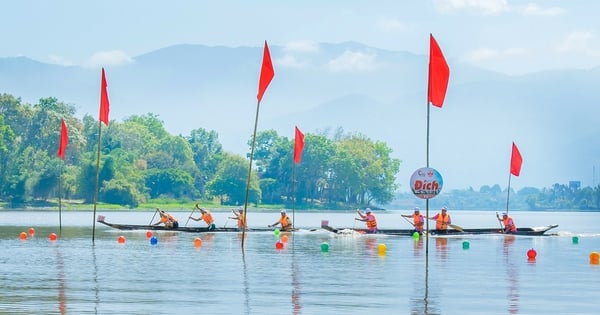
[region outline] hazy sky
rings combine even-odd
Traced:
[[[600,7],[600,1],[579,0],[559,1],[461,0],[422,0],[414,1],[386,0],[355,1],[345,0],[328,1],[320,0],[286,1],[245,0],[193,1],[110,0],[98,1],[64,0],[21,0],[3,2],[0,27],[3,31],[0,57],[26,56],[40,61],[61,64],[93,66],[129,62],[132,57],[174,44],[195,44],[235,46],[260,46],[265,39],[272,45],[287,45],[292,49],[311,49],[313,43],[355,41],[379,48],[408,51],[421,54],[428,54],[428,34],[433,33],[448,59],[506,73],[515,74],[553,68],[588,68],[600,65],[600,21],[597,17]]]

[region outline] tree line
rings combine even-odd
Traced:
[[[252,175],[248,178],[249,157],[226,152],[219,141],[217,132],[199,128],[192,130],[188,136],[172,135],[166,131],[162,121],[152,113],[131,116],[120,122],[112,121],[100,131],[99,120],[87,114],[78,120],[75,108],[53,97],[43,98],[36,104],[30,105],[9,94],[0,94],[0,201],[11,207],[21,207],[36,201],[45,201],[59,197],[59,177],[61,198],[93,203],[96,190],[96,168],[99,163],[98,202],[135,208],[152,200],[194,201],[203,200],[224,205],[240,205],[245,202],[246,186],[248,181],[249,201],[254,204],[290,204],[293,200],[298,205],[307,207],[348,208],[391,203],[397,189],[396,178],[401,160],[389,157],[392,151],[385,143],[372,140],[361,134],[349,134],[340,129],[334,133],[306,134],[301,164],[293,164],[294,140],[279,135],[273,129],[257,133]],[[68,143],[64,161],[57,157],[61,119],[68,125]]]

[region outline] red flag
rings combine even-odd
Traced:
[[[304,134],[299,130],[297,126],[295,128],[295,139],[294,156],[294,160],[296,164],[299,164],[301,160],[302,151],[304,146]]]
[[[521,168],[522,162],[522,157],[515,143],[513,141],[512,145],[511,164],[510,169],[510,173],[515,176],[519,176]]]
[[[57,152],[58,157],[64,160],[64,156],[65,152],[68,142],[68,130],[65,122],[64,119],[61,119],[61,133],[59,142],[59,146],[58,153]]]
[[[449,79],[449,68],[440,48],[432,35],[430,33],[430,55],[429,66],[428,89],[428,101],[434,105],[441,108],[444,101]]]
[[[259,103],[262,99],[263,95],[274,76],[274,70],[272,64],[268,46],[265,40],[263,59],[260,76],[259,81],[259,85],[257,98]]]
[[[108,119],[109,113],[109,102],[107,90],[107,83],[106,81],[104,68],[102,68],[101,92],[100,105],[100,109],[99,120],[108,126],[109,118]]]

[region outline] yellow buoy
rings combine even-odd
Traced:
[[[379,243],[377,248],[378,250],[378,254],[382,256],[386,254],[386,252],[387,248],[385,244],[381,243]]]

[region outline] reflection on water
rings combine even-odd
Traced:
[[[503,238],[503,252],[504,262],[506,266],[507,273],[508,289],[508,309],[510,314],[519,314],[519,277],[518,268],[516,264],[517,256],[513,253],[512,246],[515,243],[516,237],[515,235],[505,235]]]
[[[598,237],[582,237],[577,245],[572,244],[570,236],[530,237],[497,235],[469,236],[470,247],[464,250],[461,244],[466,238],[453,236],[432,237],[428,266],[425,260],[425,239],[416,240],[403,236],[361,235],[339,235],[320,230],[293,233],[283,249],[276,251],[274,233],[247,233],[245,250],[241,249],[241,233],[155,233],[159,243],[151,245],[144,231],[118,231],[104,227],[97,230],[96,241],[92,246],[89,213],[85,214],[85,226],[69,224],[72,213],[68,213],[59,240],[51,243],[46,236],[59,230],[57,225],[35,226],[37,236],[21,241],[18,235],[30,225],[0,225],[0,313],[5,314],[331,314],[551,314],[572,314],[574,304],[580,314],[595,314],[599,297],[597,289],[598,269],[587,264],[589,252],[597,251]],[[539,249],[538,263],[527,263],[526,251],[534,246]],[[7,212],[0,212],[0,221],[36,221],[22,217],[6,218]],[[376,253],[379,243],[386,244],[387,251],[383,258]],[[196,248],[193,240],[199,236],[204,245]],[[328,242],[328,253],[320,251],[322,242]],[[128,240],[118,245],[117,239],[122,234]],[[273,217],[265,214],[265,221],[270,224]],[[147,223],[150,212],[141,223]]]

